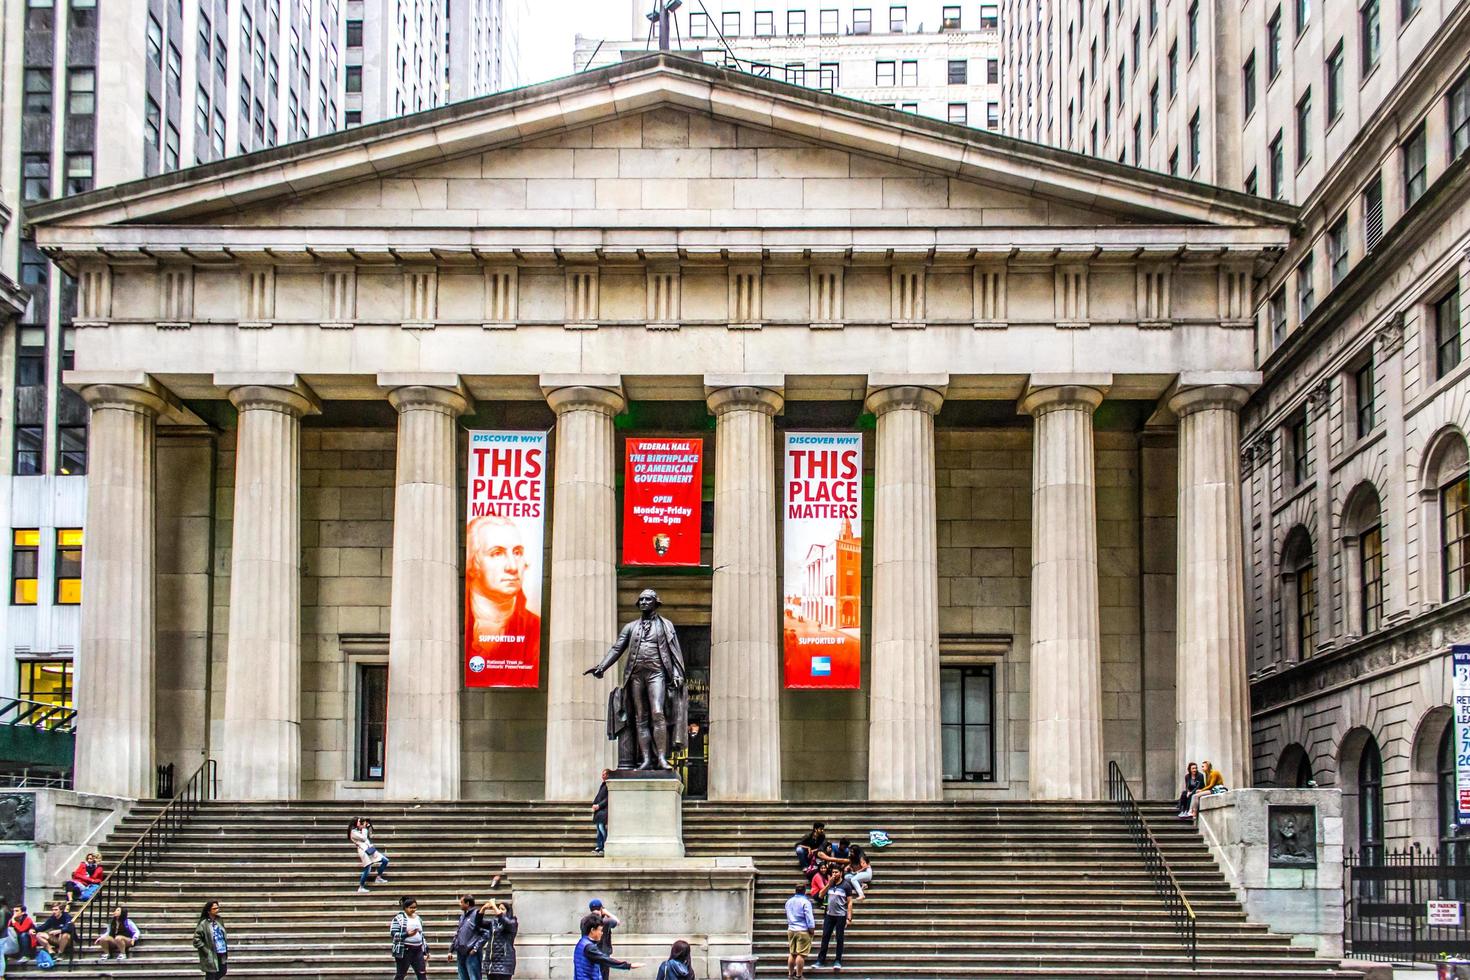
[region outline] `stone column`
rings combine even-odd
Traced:
[[[75,752],[75,787],[79,792],[131,798],[151,797],[154,791],[154,677],[156,652],[154,607],[155,513],[155,424],[167,404],[156,387],[97,384],[81,389],[91,410],[85,559],[79,655],[76,673],[77,734]]]
[[[247,385],[230,389],[229,396],[238,411],[229,620],[220,775],[226,798],[249,800],[296,799],[300,791],[301,650],[300,645],[300,417],[315,408],[315,402],[299,388]]]
[[[875,387],[871,381],[866,407],[877,416],[874,535],[868,796],[874,800],[936,800],[942,798],[942,774],[938,624],[938,578],[934,418],[944,398],[945,386],[916,384]]]
[[[612,377],[558,387],[542,378],[549,402],[556,414],[551,560],[545,796],[549,800],[590,800],[596,789],[610,744],[606,737],[606,704],[613,677],[600,680],[582,673],[598,662],[616,636],[616,521],[614,416],[624,408],[619,379]]]
[[[1104,394],[1099,388],[1080,385],[1058,385],[1032,389],[1021,401],[1021,410],[1034,417],[1032,510],[1030,787],[1032,798],[1044,800],[1093,800],[1105,797],[1105,777],[1102,741],[1100,640],[1096,522],[1096,488],[1092,417]]]
[[[1177,526],[1177,772],[1190,761],[1210,760],[1232,788],[1249,786],[1251,773],[1249,696],[1248,692],[1239,434],[1239,412],[1249,395],[1244,388],[1226,385],[1210,385],[1178,391],[1167,403],[1179,419],[1179,494]]]
[[[468,398],[456,388],[413,385],[393,389],[388,396],[398,415],[395,486],[385,794],[386,799],[454,800],[460,797],[461,608],[458,486],[455,422],[468,408]]]
[[[709,797],[716,800],[781,800],[779,605],[777,586],[776,516],[779,505],[775,483],[775,415],[785,404],[781,392],[771,387],[737,385],[710,389],[707,404],[716,417],[715,504],[712,601],[710,709],[711,732]]]

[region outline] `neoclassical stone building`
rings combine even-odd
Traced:
[[[1099,798],[1110,759],[1153,797],[1172,792],[1182,758],[1212,757],[1239,786],[1250,765],[1238,412],[1257,383],[1253,288],[1287,246],[1295,208],[668,57],[654,58],[48,204],[33,211],[40,246],[80,281],[75,386],[93,407],[83,638],[78,665],[78,789],[132,797],[151,792],[154,763],[218,758],[228,794],[243,798],[585,798],[608,754],[603,715],[608,684],[586,676],[645,586],[658,587],[682,635],[710,738],[709,795],[719,798]],[[862,690],[781,690],[780,432],[797,428],[864,432]],[[466,429],[551,431],[548,537],[528,558],[546,570],[540,689],[466,690],[460,674]],[[630,434],[704,434],[707,523],[702,568],[681,574],[618,566],[621,439]]]

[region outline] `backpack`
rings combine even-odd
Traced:
[[[37,948],[34,954],[34,962],[37,968],[44,970],[55,968],[55,961],[51,954],[45,950]]]

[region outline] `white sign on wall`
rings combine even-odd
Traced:
[[[1462,903],[1455,901],[1430,901],[1427,903],[1428,921],[1429,926],[1460,926],[1462,921]]]

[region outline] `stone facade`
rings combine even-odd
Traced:
[[[158,531],[134,522],[97,560],[142,553],[194,597],[160,604],[156,642],[139,619],[129,640],[153,656],[187,660],[204,690],[161,710],[157,730],[125,700],[115,708],[138,753],[128,779],[156,758],[220,757],[227,791],[241,797],[439,796],[578,799],[591,794],[609,744],[601,737],[606,688],[582,677],[644,585],[657,585],[680,626],[710,632],[711,792],[716,798],[1097,798],[1110,759],[1151,796],[1173,788],[1178,734],[1227,760],[1245,723],[1243,605],[1238,591],[1179,596],[1179,562],[1230,565],[1231,553],[1174,532],[1175,519],[1224,514],[1224,542],[1244,538],[1218,488],[1236,479],[1235,411],[1254,384],[1249,282],[1286,245],[1291,209],[659,56],[308,146],[50,205],[37,228],[46,249],[80,277],[83,333],[69,382],[97,400],[137,391],[157,420],[147,445],[185,468],[156,499]],[[464,692],[444,710],[450,579],[434,570],[425,602],[405,602],[405,565],[447,562],[445,464],[463,473],[464,428],[552,430],[543,690]],[[853,692],[780,691],[773,681],[780,599],[777,434],[795,427],[866,429],[863,690]],[[680,576],[618,568],[614,552],[621,434],[704,431],[715,524],[700,573]],[[993,668],[992,757],[982,778],[946,782],[942,727],[960,720],[940,690],[948,666]],[[432,725],[387,724],[388,766],[409,757],[432,771],[406,783],[354,780],[360,712],[356,665],[388,662],[394,702]],[[1175,692],[1184,662],[1240,682],[1209,706]],[[162,282],[191,289],[188,320],[162,319]],[[148,491],[140,459],[126,484]]]

